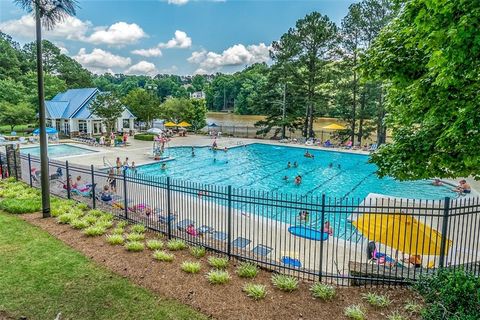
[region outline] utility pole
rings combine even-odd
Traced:
[[[283,102],[282,119],[282,139],[285,139],[286,135],[286,127],[285,123],[286,109],[286,89],[287,85],[285,82],[284,86],[283,95]]]

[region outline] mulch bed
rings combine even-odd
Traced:
[[[342,319],[345,306],[356,304],[362,304],[367,309],[367,319],[383,319],[394,310],[402,311],[406,300],[415,300],[415,295],[408,289],[399,287],[395,288],[376,288],[342,287],[337,288],[337,295],[331,302],[323,302],[312,298],[308,289],[311,283],[302,282],[298,291],[290,293],[285,293],[273,287],[270,282],[271,272],[261,271],[254,282],[267,285],[268,296],[262,301],[254,301],[246,296],[242,291],[243,284],[250,281],[242,279],[235,275],[235,266],[239,263],[234,260],[230,263],[229,272],[233,278],[228,284],[215,286],[208,283],[205,275],[210,269],[206,261],[206,257],[201,259],[202,267],[200,274],[192,275],[184,273],[180,268],[181,263],[187,260],[192,261],[197,260],[190,255],[188,251],[174,252],[175,261],[171,263],[154,261],[151,256],[152,252],[147,249],[143,252],[136,253],[128,252],[121,246],[112,246],[106,243],[104,237],[86,237],[81,232],[66,225],[57,224],[54,218],[42,219],[39,214],[28,214],[21,216],[28,222],[39,227],[99,264],[122,276],[127,277],[136,284],[151,290],[163,298],[174,299],[191,306],[204,314],[217,319],[324,319]],[[389,295],[393,303],[386,310],[376,310],[368,306],[361,298],[361,293],[375,292]],[[156,238],[157,234],[149,233],[146,238]]]

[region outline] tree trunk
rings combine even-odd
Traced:
[[[308,138],[313,138],[315,136],[313,128],[314,118],[314,106],[312,102],[310,109],[309,122],[309,126],[308,130],[309,130]]]
[[[380,146],[380,145],[385,143],[386,141],[386,127],[383,122],[385,117],[385,110],[383,102],[383,88],[380,86],[379,102],[377,114],[377,145]]]
[[[360,106],[359,123],[359,128],[357,138],[357,140],[360,147],[362,145],[363,131],[364,117],[364,113],[366,101],[366,95],[365,88],[362,93],[362,98]]]
[[[310,111],[310,107],[307,103],[306,111],[306,115],[305,116],[303,129],[302,136],[306,138],[307,138],[308,133],[309,115]]]
[[[356,114],[357,94],[357,73],[355,69],[357,57],[356,59],[356,53],[354,53],[353,68],[354,66],[353,77],[354,77],[353,82],[353,96],[352,117],[352,121],[351,126],[352,130],[351,134],[351,138],[352,144],[355,140],[356,118]]]

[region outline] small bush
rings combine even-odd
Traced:
[[[158,250],[163,248],[163,242],[162,242],[158,240],[148,240],[146,244],[147,248],[151,250]]]
[[[88,205],[84,203],[77,203],[76,206],[76,208],[81,209],[79,210],[85,211],[89,209]]]
[[[185,241],[184,241],[180,239],[172,239],[167,242],[167,248],[172,251],[177,251],[186,249],[188,247]]]
[[[223,284],[227,283],[230,279],[230,276],[228,272],[223,270],[213,269],[215,270],[211,270],[207,275],[207,277],[208,281],[212,284]]]
[[[135,233],[131,233],[126,235],[126,240],[131,241],[143,241],[145,239],[145,235],[143,234]]]
[[[104,214],[100,216],[98,220],[100,221],[111,222],[112,222],[113,225],[114,215],[109,213],[104,213]]]
[[[259,271],[256,265],[252,263],[248,262],[241,262],[237,268],[236,272],[239,277],[244,278],[252,278],[256,277]]]
[[[420,314],[422,310],[422,305],[410,300],[409,302],[408,300],[404,307],[404,310],[409,313],[413,315],[414,314]]]
[[[157,260],[164,262],[172,262],[174,259],[174,255],[165,251],[161,250],[157,250],[153,253],[153,257],[156,261]]]
[[[145,233],[146,229],[147,228],[143,225],[138,224],[131,226],[130,231],[130,232],[135,233]]]
[[[92,215],[86,215],[84,218],[84,220],[88,222],[88,223],[92,225],[96,223],[97,223],[97,217],[96,217]]]
[[[181,268],[184,272],[189,273],[195,274],[199,272],[201,268],[201,266],[199,262],[190,262],[186,261],[182,263]]]
[[[106,238],[107,243],[111,244],[112,245],[121,245],[124,243],[124,239],[122,235],[118,234],[110,234],[112,235],[107,235]]]
[[[228,266],[228,259],[219,257],[210,256],[208,259],[208,264],[214,268],[221,270],[226,269]]]
[[[203,247],[199,246],[195,246],[195,247],[190,248],[190,251],[191,255],[198,259],[204,257],[206,253],[206,249]]]
[[[103,211],[97,209],[93,209],[87,212],[88,215],[91,216],[98,218],[105,214]]]
[[[94,224],[96,225],[104,228],[107,229],[111,228],[113,226],[113,222],[112,221],[100,220],[96,220],[98,221]]]
[[[408,320],[408,318],[404,316],[397,311],[393,311],[391,314],[387,315],[387,320]]]
[[[62,204],[54,205],[52,206],[51,211],[51,216],[53,217],[57,217],[63,214],[68,212],[69,210],[69,206],[65,204],[61,203]]]
[[[136,134],[135,136],[134,134],[134,139],[138,140],[147,141],[153,141],[155,137],[155,135],[151,134]]]
[[[75,219],[70,222],[70,226],[75,229],[84,229],[90,226],[90,222],[89,224],[85,219]]]
[[[435,274],[423,276],[414,285],[415,290],[423,296],[425,303],[424,309],[421,316],[425,319],[477,319],[480,312],[480,279],[473,274],[459,269],[455,270],[449,269],[440,269]]]
[[[77,216],[71,213],[65,213],[57,217],[57,222],[61,224],[68,224],[72,221],[78,218]]]
[[[130,241],[125,244],[125,249],[126,247],[127,251],[135,252],[139,252],[144,250],[144,245],[142,242],[136,241]]]
[[[83,234],[84,234],[87,236],[98,236],[103,235],[106,231],[107,230],[99,226],[97,226],[93,225],[95,226],[90,226],[87,228],[83,230]]]
[[[363,299],[364,299],[372,306],[378,308],[384,308],[390,305],[392,303],[391,302],[388,296],[382,295],[377,295],[379,294],[368,292],[370,293],[364,294],[362,295]]]
[[[264,285],[248,283],[244,285],[243,290],[247,295],[249,297],[253,299],[254,300],[259,300],[264,299],[267,293],[266,286]]]
[[[321,283],[314,283],[310,288],[311,293],[314,298],[318,298],[324,300],[324,301],[333,299],[336,293],[335,288],[332,286]]]
[[[0,209],[10,213],[15,214],[32,213],[41,211],[41,199],[26,199],[12,198],[8,198],[0,201]]]
[[[296,277],[286,275],[278,274],[273,274],[272,277],[272,282],[274,286],[283,291],[290,292],[295,291],[298,287],[298,281]]]
[[[119,228],[125,229],[128,225],[128,222],[126,221],[119,221],[118,223],[117,221],[116,227]]]
[[[353,305],[345,308],[344,313],[345,316],[352,319],[357,320],[364,320],[366,317],[364,309],[359,305]]]
[[[122,235],[124,233],[124,229],[122,228],[116,227],[118,228],[114,228],[111,232],[112,232],[112,234]]]

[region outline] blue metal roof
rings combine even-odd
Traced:
[[[68,107],[69,102],[67,101],[56,101],[50,100],[52,101],[45,101],[45,103],[48,115],[48,118],[62,118],[62,116],[64,112]]]

